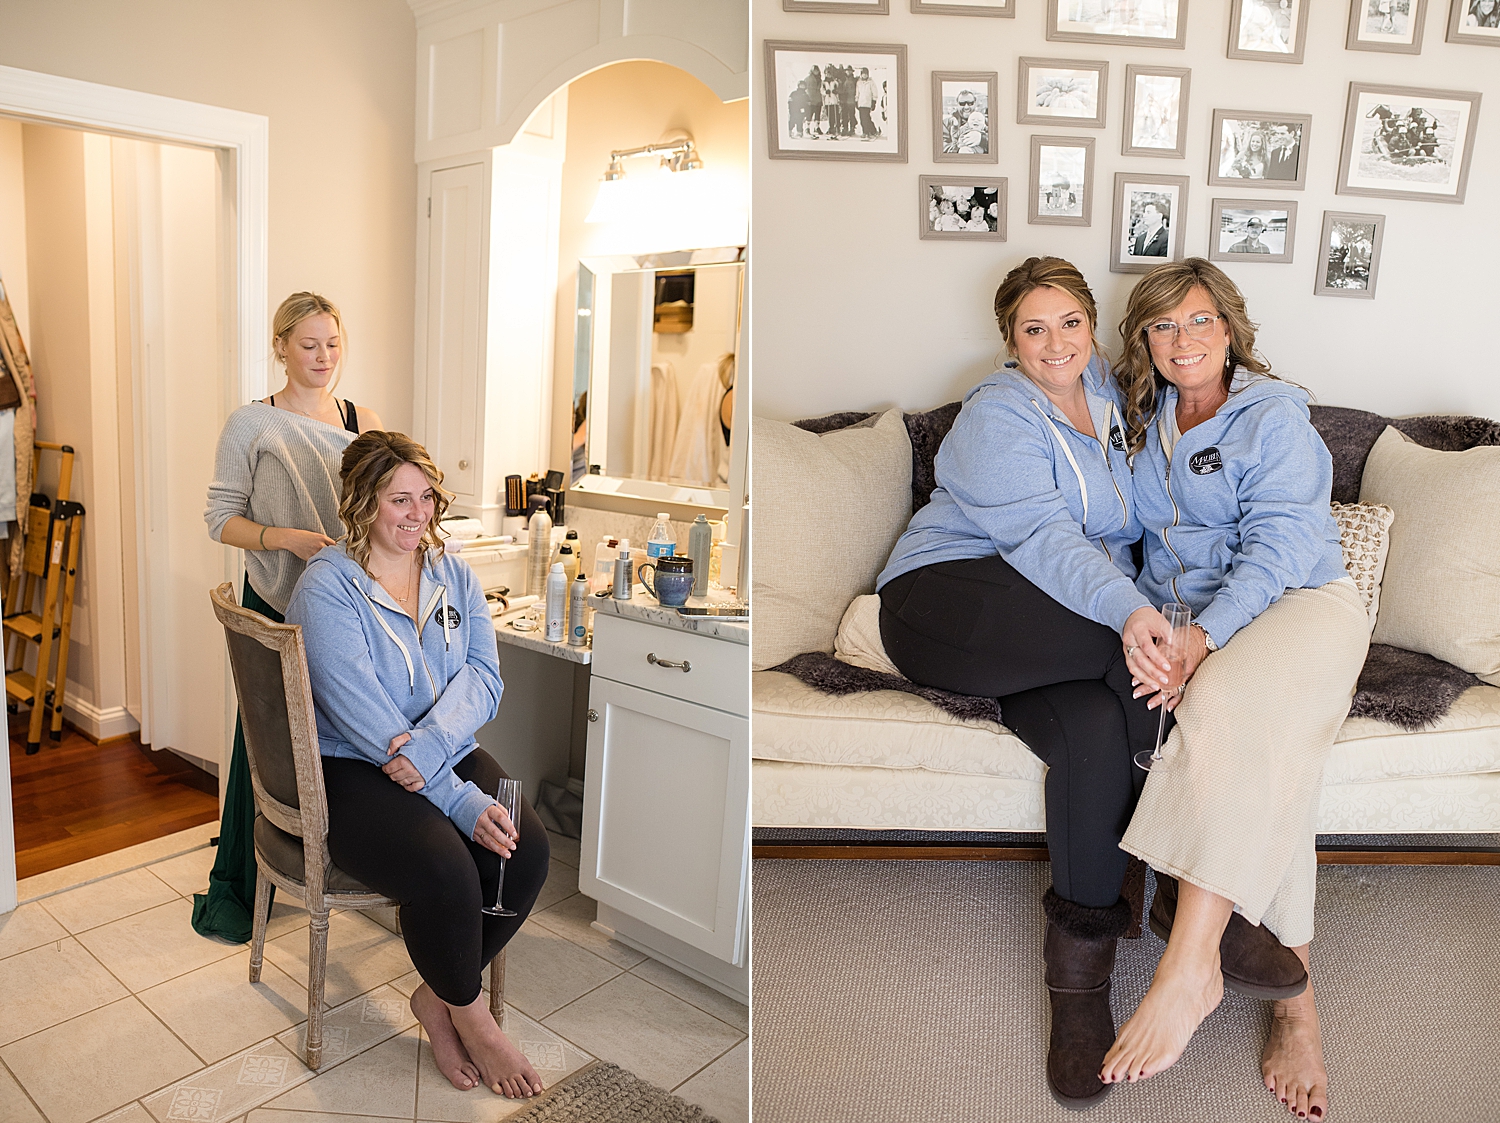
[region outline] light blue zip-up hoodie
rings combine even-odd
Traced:
[[[1349,575],[1343,564],[1339,533],[1329,507],[1333,473],[1331,455],[1311,423],[1306,391],[1287,382],[1250,374],[1242,368],[1236,371],[1227,402],[1210,418],[1177,437],[1175,419],[1177,390],[1169,385],[1160,396],[1145,446],[1134,462],[1137,509],[1146,532],[1143,570],[1137,585],[1153,603],[1184,602],[1219,647],[1291,588],[1314,588]]]
[[[1119,631],[1132,612],[1149,604],[1134,584],[1136,573],[1129,546],[1141,537],[1125,450],[1119,392],[1106,363],[1096,354],[1082,376],[1087,403],[1098,438],[1080,433],[1036,385],[1010,363],[971,389],[935,460],[936,487],[929,503],[915,514],[877,580],[877,589],[903,573],[941,562],[998,555],[1066,608]]]
[[[342,542],[324,548],[309,561],[293,592],[285,619],[302,627],[316,714],[320,752],[325,756],[355,758],[384,766],[390,741],[401,732],[412,737],[401,749],[426,781],[420,792],[452,820],[465,838],[471,838],[478,817],[494,800],[471,782],[460,780],[452,767],[478,745],[473,733],[496,715],[503,690],[495,634],[483,591],[470,565],[432,550],[420,573],[418,623],[412,620],[377,581],[346,553]]]

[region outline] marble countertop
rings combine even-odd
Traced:
[[[748,621],[736,621],[722,618],[682,616],[674,607],[663,607],[650,595],[638,589],[630,601],[622,601],[611,598],[596,598],[591,602],[598,611],[661,626],[671,627],[713,637],[748,646],[750,639],[750,626]],[[733,599],[730,594],[711,592],[708,598],[690,598],[689,604],[717,603]]]
[[[493,617],[497,641],[580,664],[590,664],[592,658],[591,645],[573,646],[564,641],[547,641],[541,629],[522,633],[509,625],[512,621],[525,615],[524,608]]]

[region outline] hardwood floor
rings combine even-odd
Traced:
[[[15,825],[18,878],[24,878],[212,821],[218,817],[217,780],[172,754],[144,749],[135,736],[99,746],[65,725],[61,742],[52,742],[44,731],[40,754],[25,755],[27,714],[9,715],[11,776]]]

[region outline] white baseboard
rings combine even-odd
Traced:
[[[139,724],[123,705],[101,709],[95,706],[87,696],[87,692],[74,683],[68,682],[63,709],[64,718],[87,736],[95,740],[103,740],[130,734],[139,730]]]

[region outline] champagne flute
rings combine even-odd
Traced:
[[[517,822],[521,784],[518,780],[503,778],[498,783],[495,799],[506,811],[513,823]],[[481,911],[486,915],[506,917],[512,917],[518,915],[515,911],[505,908],[502,903],[502,897],[506,860],[503,855],[499,858],[500,866],[494,905],[483,907]]]
[[[1150,771],[1155,763],[1162,759],[1161,749],[1164,741],[1168,697],[1181,691],[1185,682],[1185,668],[1192,614],[1188,605],[1177,603],[1168,603],[1160,609],[1170,628],[1169,637],[1156,650],[1169,661],[1168,683],[1162,687],[1163,697],[1159,710],[1159,724],[1155,747],[1151,752],[1142,750],[1133,755],[1134,764],[1143,770]]]

